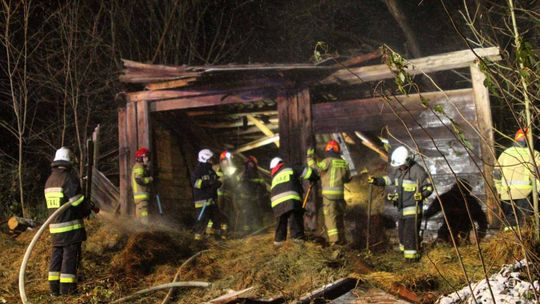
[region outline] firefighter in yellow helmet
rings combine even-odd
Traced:
[[[504,215],[503,222],[505,231],[516,229],[518,225],[523,225],[528,217],[532,214],[533,210],[530,198],[533,189],[532,182],[536,181],[538,190],[540,186],[538,179],[534,178],[540,164],[540,153],[535,150],[532,151],[534,160],[530,158],[528,148],[526,136],[527,136],[528,129],[519,129],[516,133],[514,138],[515,142],[513,146],[506,149],[502,152],[498,159],[498,164],[494,170],[494,179],[495,185],[501,200],[501,208]]]
[[[136,162],[132,168],[131,181],[133,196],[135,205],[136,217],[142,224],[148,224],[148,210],[150,198],[150,188],[153,182],[153,177],[150,175],[148,166],[150,153],[149,149],[142,147],[136,151],[135,156]]]
[[[420,245],[421,241],[419,235],[422,216],[423,201],[433,192],[433,187],[430,179],[424,168],[415,162],[408,149],[403,146],[399,146],[393,151],[388,175],[383,177],[369,177],[367,182],[379,186],[383,186],[390,187],[393,191],[387,194],[388,201],[392,201],[399,211],[398,228],[398,235],[400,243],[400,250],[403,251],[405,260],[409,262],[416,261],[420,258]]]
[[[56,151],[54,159],[51,165],[51,173],[46,182],[44,192],[49,216],[63,205],[69,202],[71,206],[55,218],[49,226],[53,248],[50,261],[48,277],[51,293],[54,297],[60,294],[71,294],[76,292],[78,264],[80,260],[82,242],[86,240],[86,234],[83,219],[89,215],[92,209],[96,214],[100,210],[92,206],[85,198],[82,192],[78,176],[73,167],[71,152],[68,148],[62,147]]]
[[[341,158],[341,150],[338,142],[334,140],[329,140],[325,147],[325,158],[319,162],[315,159],[315,152],[313,148],[307,150],[307,162],[310,167],[318,171],[320,175],[322,188],[324,221],[326,230],[328,243],[331,245],[346,243],[345,237],[344,214],[345,210],[344,189],[344,184],[351,180],[349,167],[346,161]]]

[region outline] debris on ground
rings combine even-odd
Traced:
[[[462,289],[449,295],[440,297],[436,302],[438,304],[452,304],[465,303],[469,304],[476,303],[513,303],[517,304],[538,303],[538,298],[540,291],[540,284],[537,279],[532,283],[527,280],[523,273],[528,264],[525,259],[514,264],[505,265],[499,272],[489,277],[489,280],[482,280],[465,287]],[[471,288],[473,292],[471,295]]]

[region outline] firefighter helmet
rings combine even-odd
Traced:
[[[256,157],[251,155],[247,157],[245,162],[248,163],[253,163],[255,165],[259,164],[258,163],[258,161]]]
[[[204,163],[208,162],[213,156],[214,155],[212,151],[208,149],[203,149],[199,151],[198,156],[198,161]]]
[[[62,161],[63,161],[71,163],[72,161],[72,153],[70,149],[66,147],[61,147],[60,149],[56,150],[53,162]]]
[[[514,139],[517,142],[526,142],[526,137],[528,132],[528,128],[520,128],[516,133]]]
[[[273,169],[280,163],[284,161],[279,157],[275,157],[271,160],[270,165],[270,167],[268,168]]]
[[[222,152],[221,151],[219,158],[220,161],[222,161],[226,159],[231,159],[232,155],[231,153],[226,150]]]
[[[409,151],[405,146],[398,146],[393,152],[391,156],[391,166],[394,167],[399,167],[403,165],[407,165],[410,160],[410,156]]]
[[[339,143],[335,140],[331,140],[329,141],[328,141],[325,147],[324,151],[327,152],[332,151],[336,153],[340,153],[340,147]]]
[[[141,159],[145,156],[148,156],[150,154],[150,150],[149,149],[145,147],[140,147],[135,153],[135,158],[137,159]]]

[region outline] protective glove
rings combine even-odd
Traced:
[[[414,195],[414,200],[417,201],[422,201],[423,199],[423,197],[421,193],[420,192],[416,192]]]
[[[313,156],[315,153],[315,149],[313,148],[308,148],[307,151],[307,156]]]

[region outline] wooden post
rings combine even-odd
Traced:
[[[472,84],[473,88],[478,128],[480,135],[481,154],[483,163],[486,199],[488,221],[491,227],[498,227],[500,224],[499,218],[500,210],[496,197],[497,193],[493,181],[493,170],[496,158],[494,148],[493,124],[488,90],[484,85],[485,76],[480,69],[478,62],[470,66]]]
[[[312,127],[312,116],[310,95],[308,89],[304,89],[295,94],[290,94],[290,92],[280,96],[277,101],[278,106],[279,124],[280,148],[280,154],[287,163],[294,164],[298,164],[305,163],[305,155],[308,147],[313,145],[314,141]]]
[[[124,215],[129,215],[129,177],[128,173],[129,169],[129,149],[127,131],[127,123],[126,108],[120,108],[118,111],[118,120],[119,152],[119,189],[120,193],[119,200],[118,204],[120,205],[120,213]]]
[[[149,112],[149,106],[148,101],[138,101],[137,104],[137,122],[138,148],[143,147],[148,147],[151,151],[151,124]]]
[[[128,101],[126,108],[126,124],[127,144],[126,157],[128,161],[127,165],[126,178],[128,192],[127,199],[121,202],[123,205],[121,208],[123,215],[133,215],[134,211],[131,184],[131,169],[135,162],[134,154],[138,147],[138,135],[137,112],[137,103]]]

